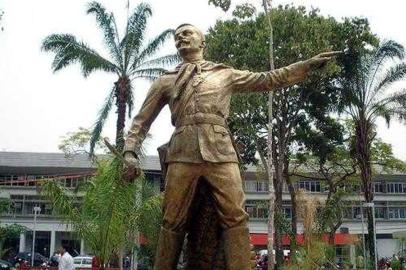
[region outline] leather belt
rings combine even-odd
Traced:
[[[178,128],[182,126],[200,124],[206,124],[219,125],[227,128],[226,121],[223,117],[215,114],[205,113],[198,113],[190,115],[186,115],[176,123],[176,128]]]

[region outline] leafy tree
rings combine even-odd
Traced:
[[[110,259],[125,247],[131,251],[134,247],[137,236],[136,232],[142,232],[148,239],[148,243],[150,250],[155,248],[161,221],[161,196],[156,194],[154,188],[143,179],[139,179],[134,183],[123,183],[120,176],[121,163],[116,160],[99,162],[96,175],[78,190],[84,197],[79,197],[54,181],[46,180],[41,183],[42,193],[47,196],[52,203],[55,213],[73,226],[74,231],[101,260],[102,269],[106,268]]]
[[[316,125],[300,124],[296,129],[295,140],[296,148],[294,153],[291,158],[291,168],[288,174],[297,179],[307,178],[314,179],[320,179],[328,191],[327,197],[320,212],[319,216],[318,225],[320,233],[328,233],[330,237],[330,242],[333,242],[335,233],[342,223],[343,216],[347,206],[344,202],[344,197],[350,194],[348,191],[352,181],[355,181],[357,170],[355,163],[351,154],[351,137],[348,131],[347,125],[343,125],[337,120],[327,117],[322,122],[316,121]]]
[[[289,160],[290,147],[295,135],[295,130],[299,123],[310,125],[312,119],[319,118],[323,120],[337,96],[332,79],[337,70],[336,66],[331,66],[325,74],[315,74],[307,83],[279,90],[274,92],[273,115],[273,162],[275,169],[275,179],[274,183],[276,198],[275,215],[282,210],[282,184],[287,175]],[[335,36],[334,30],[338,23],[333,19],[320,16],[317,10],[307,11],[304,7],[280,6],[272,12],[274,30],[275,66],[280,67],[288,65],[301,59],[305,59],[323,51],[340,47],[339,38]],[[229,64],[237,68],[261,71],[268,69],[268,35],[266,18],[261,14],[249,21],[240,21],[236,19],[217,22],[214,28],[209,30],[207,55],[209,59]],[[236,136],[236,141],[246,146],[241,155],[245,163],[258,163],[254,152],[259,151],[261,162],[266,165],[268,112],[267,99],[267,94],[234,95],[231,104],[230,128]],[[277,234],[276,243],[277,256],[280,262],[282,257],[281,234]]]
[[[139,4],[128,18],[124,35],[120,38],[114,15],[107,12],[99,2],[90,2],[87,8],[87,13],[95,16],[99,27],[103,33],[105,45],[110,57],[105,57],[71,34],[51,34],[42,41],[42,50],[56,53],[52,64],[52,68],[54,72],[58,71],[71,64],[79,63],[84,77],[88,77],[93,72],[99,70],[116,74],[118,78],[109,92],[101,109],[97,120],[92,131],[90,151],[93,153],[94,148],[99,138],[108,115],[115,103],[117,110],[116,135],[116,146],[120,150],[124,147],[124,132],[126,113],[128,108],[128,114],[130,118],[134,100],[133,91],[134,87],[133,80],[139,78],[153,80],[165,72],[163,66],[178,62],[178,55],[169,55],[153,58],[155,54],[164,42],[175,33],[172,29],[165,30],[151,41],[144,45],[146,27],[148,19],[152,14],[150,6],[144,3]]]
[[[12,238],[19,236],[20,234],[26,230],[26,228],[20,225],[16,224],[6,225],[2,225],[0,222],[0,258],[1,258],[7,253],[9,249],[5,248],[4,245],[6,240]],[[9,199],[0,198],[0,216],[8,212],[11,206],[11,203]]]
[[[231,4],[231,0],[209,0],[208,3],[213,5],[217,7],[220,7],[224,12],[225,10],[225,12],[229,10]]]
[[[82,127],[78,127],[80,128],[74,132],[69,132],[64,136],[63,136],[61,141],[58,146],[58,149],[65,153],[65,157],[72,158],[76,155],[81,154],[85,154],[90,155],[91,153],[89,147],[89,143],[92,137],[92,134],[90,130]],[[95,144],[94,151],[98,152],[107,153],[107,148],[99,139]]]
[[[376,120],[383,117],[389,126],[392,119],[396,118],[401,121],[406,121],[406,90],[397,88],[395,83],[406,77],[406,63],[397,61],[403,59],[405,55],[403,46],[391,40],[382,42],[378,47],[371,50],[357,39],[359,35],[348,41],[347,46],[347,54],[343,61],[343,71],[339,81],[343,97],[341,101],[341,109],[349,115],[354,124],[354,153],[360,170],[361,178],[364,190],[364,196],[367,203],[373,202],[372,178],[373,172],[373,153],[372,155],[373,144],[376,134]],[[374,258],[373,227],[373,214],[371,208],[367,208],[368,230],[368,245],[371,258]]]

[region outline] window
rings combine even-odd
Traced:
[[[405,219],[406,217],[406,207],[401,207],[403,208],[389,208],[389,212],[388,213],[389,219]]]
[[[394,182],[396,183],[387,183],[387,192],[390,193],[406,193],[406,183],[398,183]]]
[[[303,189],[310,192],[321,192],[321,185],[320,181],[308,180],[306,181],[299,181],[298,184],[299,189]]]
[[[375,218],[379,219],[383,219],[385,218],[386,208],[384,207],[375,207]]]
[[[292,211],[291,207],[283,207],[283,211],[285,218],[290,219],[292,218]]]
[[[255,200],[247,200],[245,205],[245,209],[248,214],[250,218],[259,219],[266,219],[268,216],[268,205],[267,201]]]
[[[268,190],[268,182],[262,181],[244,181],[244,191],[249,192],[267,192]]]
[[[380,193],[384,192],[384,184],[380,182],[376,183],[375,182],[373,188],[374,188],[373,192],[376,193]]]

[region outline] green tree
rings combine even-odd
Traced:
[[[165,72],[163,66],[178,62],[177,54],[153,58],[155,54],[168,37],[173,36],[174,31],[169,28],[144,45],[146,27],[148,19],[152,14],[150,6],[144,3],[139,4],[128,18],[124,35],[120,37],[113,13],[107,12],[99,2],[92,2],[88,4],[87,13],[95,15],[99,28],[103,31],[104,42],[110,57],[105,57],[71,34],[51,34],[42,41],[42,50],[56,53],[52,64],[52,68],[54,72],[58,71],[74,63],[79,63],[84,77],[88,77],[93,72],[99,70],[116,74],[118,78],[109,92],[95,122],[90,143],[90,149],[92,153],[99,138],[108,115],[115,103],[117,110],[116,135],[116,147],[121,151],[124,144],[124,130],[127,109],[130,118],[134,100],[133,91],[133,80],[139,78],[153,80]]]
[[[310,119],[324,116],[325,112],[330,110],[336,96],[334,87],[332,87],[332,75],[337,71],[337,67],[331,66],[324,75],[316,74],[307,83],[279,90],[274,92],[273,110],[272,153],[275,170],[274,184],[276,197],[275,208],[275,215],[278,216],[278,211],[282,211],[282,184],[286,179],[289,162],[289,149],[293,140],[296,126],[301,122],[310,124]],[[274,30],[275,66],[280,67],[288,65],[301,59],[305,59],[325,50],[333,49],[340,46],[334,32],[337,23],[331,18],[326,18],[319,15],[317,10],[307,11],[304,7],[280,6],[272,12]],[[261,71],[268,69],[268,35],[266,18],[261,14],[252,20],[242,21],[235,19],[216,23],[215,28],[209,29],[207,55],[209,59],[229,64],[237,68]],[[263,94],[235,95],[231,103],[230,127],[236,136],[236,141],[246,146],[241,155],[245,163],[256,163],[255,152],[259,152],[262,163],[267,165],[268,103],[267,105],[268,96]],[[279,264],[282,258],[281,235],[276,227],[276,248]]]
[[[148,238],[148,248],[154,251],[161,222],[161,196],[157,195],[152,185],[140,178],[135,183],[123,183],[120,176],[121,170],[121,163],[116,160],[106,160],[99,162],[96,175],[82,186],[76,194],[64,188],[56,181],[44,180],[41,185],[42,193],[52,202],[55,214],[73,226],[73,230],[100,259],[102,269],[106,268],[112,256],[119,254],[123,247],[127,250],[134,250],[138,231]],[[84,196],[76,196],[81,194]]]
[[[5,244],[6,240],[12,238],[19,236],[20,234],[26,230],[26,228],[20,225],[16,224],[6,225],[2,225],[0,222],[0,258],[1,258],[6,254],[9,249],[5,248],[4,244]],[[0,216],[8,212],[11,206],[11,202],[9,199],[3,198],[0,197]]]
[[[82,127],[79,127],[78,131],[73,132],[69,132],[64,136],[63,136],[61,141],[58,145],[58,149],[64,153],[66,158],[73,158],[75,155],[84,154],[92,156],[89,147],[89,143],[92,137],[92,134],[90,130]],[[99,139],[95,144],[93,151],[103,153],[107,153],[107,147]],[[93,159],[94,162],[97,159]],[[97,157],[93,156],[95,158]]]
[[[391,40],[383,42],[376,48],[369,49],[357,39],[359,35],[353,38],[348,40],[346,57],[343,60],[343,73],[340,78],[339,82],[343,96],[341,104],[342,108],[350,117],[354,124],[354,152],[360,171],[364,192],[365,201],[369,203],[373,202],[372,178],[373,174],[372,146],[376,135],[376,120],[383,117],[388,125],[394,117],[402,121],[406,121],[406,90],[397,88],[395,83],[406,77],[406,64],[398,61],[403,59],[405,55],[403,46]],[[373,225],[373,214],[371,208],[367,208],[368,232],[368,245],[371,258],[374,258]]]

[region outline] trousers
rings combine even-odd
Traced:
[[[221,226],[224,230],[223,234],[226,265],[227,270],[250,270],[250,245],[249,232],[247,226],[248,216],[243,208],[244,196],[241,177],[237,163],[182,163],[178,162],[169,164],[166,177],[166,186],[163,204],[163,222],[159,238],[154,265],[154,270],[176,270],[183,243],[191,205],[195,195],[198,184],[199,178],[203,177],[208,183],[210,187],[211,195],[214,199]]]
[[[166,179],[166,185],[163,204],[163,227],[168,230],[175,232],[184,232],[189,214],[189,210],[196,192],[196,188],[200,177],[204,177],[208,183],[214,199],[216,203],[216,210],[218,214],[222,228],[225,229],[241,226],[246,226],[248,216],[243,207],[245,198],[242,186],[242,181],[238,165],[237,163],[213,163],[207,162],[203,163],[169,163]]]

